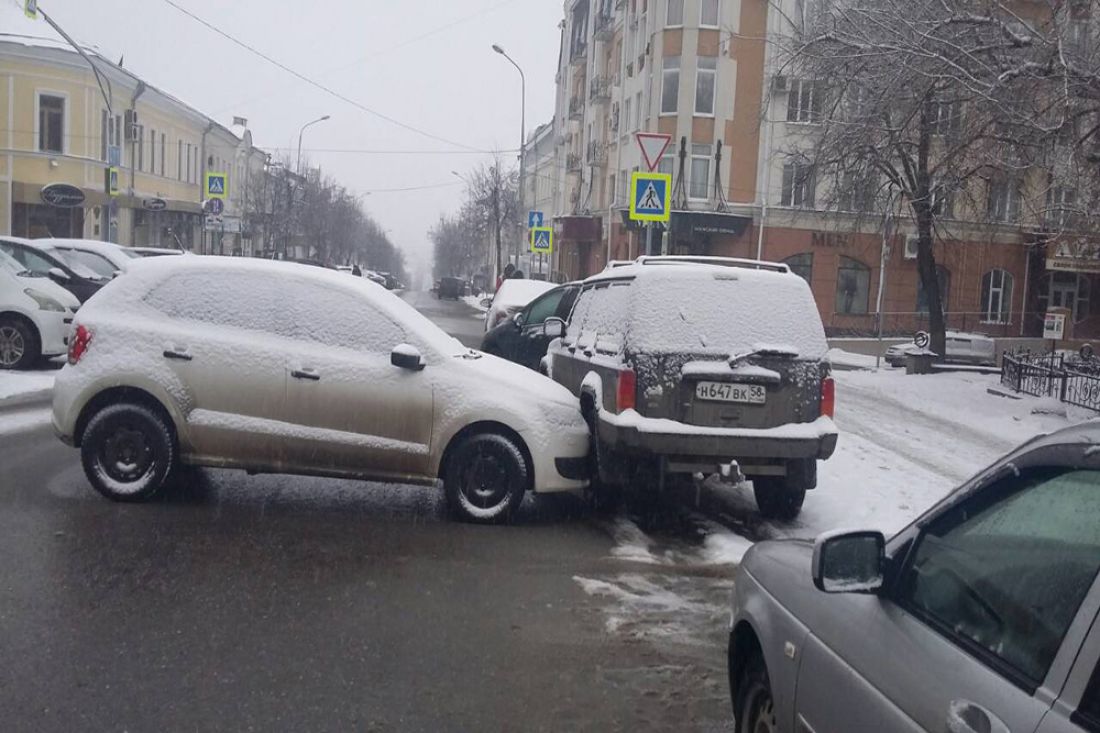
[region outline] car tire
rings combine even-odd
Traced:
[[[84,432],[81,444],[81,459],[85,474],[95,490],[108,499],[123,502],[138,502],[148,500],[159,491],[167,479],[175,460],[176,451],[172,434],[165,420],[153,410],[143,405],[120,403],[105,407],[91,418]]]
[[[21,318],[8,316],[0,318],[0,369],[19,370],[29,369],[39,363],[41,359],[41,341],[35,328]]]
[[[450,457],[444,477],[444,485],[448,507],[453,515],[465,521],[489,524],[509,521],[519,506],[530,483],[530,473],[524,455],[518,446],[509,438],[497,433],[476,433],[463,438]]]
[[[785,478],[769,476],[765,477],[756,477],[752,479],[754,495],[761,516],[767,519],[773,519],[785,521],[793,520],[800,513],[806,493],[805,489],[792,487]]]
[[[762,657],[758,651],[749,660],[742,671],[737,688],[737,694],[734,704],[736,733],[756,733],[760,731],[775,731],[779,729],[768,673]]]

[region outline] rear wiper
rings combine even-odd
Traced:
[[[750,357],[759,355],[795,358],[799,355],[799,350],[793,347],[781,345],[757,345],[748,351],[732,355],[728,361],[730,366],[732,367]]]

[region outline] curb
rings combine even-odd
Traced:
[[[51,403],[52,389],[47,388],[17,395],[4,399],[0,399],[0,415],[13,412],[18,412],[33,408],[49,409]]]

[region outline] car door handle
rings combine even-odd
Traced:
[[[193,358],[189,352],[184,349],[178,348],[163,350],[163,354],[164,358],[185,361],[191,361]]]
[[[958,699],[950,702],[947,719],[947,730],[951,733],[1011,733],[1009,727],[987,709],[967,700]]]
[[[291,372],[291,376],[297,379],[302,379],[314,381],[319,381],[321,377],[315,370],[309,369],[296,369]]]

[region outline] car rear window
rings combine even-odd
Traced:
[[[801,277],[737,269],[719,272],[701,269],[694,272],[670,272],[637,280],[633,289],[629,336],[632,349],[648,352],[724,353],[733,354],[748,351],[761,344],[796,348],[801,359],[823,358],[828,348],[820,316],[809,287]]]

